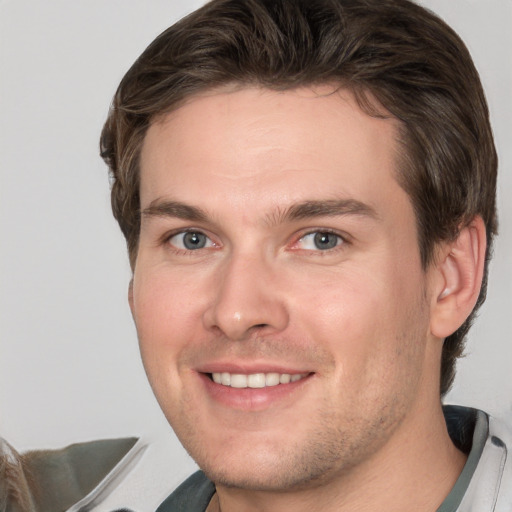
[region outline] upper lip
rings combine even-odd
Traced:
[[[311,373],[310,369],[301,368],[284,363],[267,362],[237,362],[217,361],[203,364],[195,369],[200,373],[222,373],[224,372],[232,374],[248,374],[246,375],[261,373],[298,374]]]

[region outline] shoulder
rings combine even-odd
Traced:
[[[160,506],[156,512],[204,512],[215,492],[215,486],[206,476],[202,471],[198,471],[191,476],[178,487]]]
[[[482,464],[486,469],[490,481],[492,485],[492,491],[496,497],[495,512],[510,512],[512,509],[512,425],[508,422],[489,416],[489,436],[482,457]]]
[[[484,512],[510,512],[512,508],[512,450],[512,432],[511,425],[482,411],[476,411],[477,421],[472,443],[481,442],[483,446],[468,488],[458,510],[462,512],[473,510]],[[477,441],[476,437],[481,437],[481,441]]]

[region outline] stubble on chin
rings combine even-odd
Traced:
[[[187,450],[205,473],[216,485],[231,489],[259,492],[292,492],[305,491],[323,486],[338,480],[369,458],[383,444],[397,422],[397,417],[404,412],[399,410],[399,404],[389,404],[372,419],[360,417],[340,420],[339,411],[332,410],[332,403],[324,403],[322,412],[316,411],[318,420],[294,442],[289,441],[294,432],[294,425],[290,425],[289,431],[282,433],[280,441],[276,440],[272,443],[248,446],[236,453],[230,453],[228,442],[225,447],[217,447],[215,456],[199,437],[192,435],[182,441]]]

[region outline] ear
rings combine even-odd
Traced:
[[[471,313],[476,303],[480,292],[484,269],[486,249],[486,230],[482,217],[476,216],[467,227],[462,228],[455,240],[441,245],[437,260],[434,264],[434,287],[432,296],[430,329],[432,334],[439,338],[445,338],[457,330]]]

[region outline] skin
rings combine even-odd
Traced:
[[[465,460],[448,438],[439,399],[439,371],[442,340],[467,312],[450,316],[447,306],[463,280],[452,246],[439,248],[438,264],[422,270],[412,204],[396,180],[397,121],[373,118],[360,111],[349,91],[335,91],[328,87],[277,92],[255,88],[214,91],[191,99],[182,107],[151,124],[141,152],[141,234],[129,297],[145,368],[158,401],[181,442],[216,485],[218,491],[208,510],[236,511],[300,510],[436,510],[455,482]],[[298,383],[260,390],[234,390],[211,383],[208,373],[225,370],[234,373],[278,372],[306,374]],[[206,246],[192,250],[183,245],[185,231],[197,232]],[[327,233],[334,246],[325,250],[315,244],[314,233]],[[470,233],[462,251],[472,247],[481,254]]]

